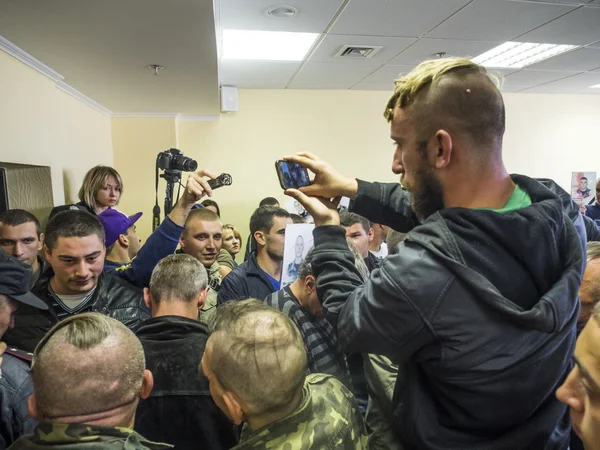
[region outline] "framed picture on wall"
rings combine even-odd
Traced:
[[[586,205],[594,201],[595,196],[596,174],[595,172],[572,172],[571,187],[571,196],[575,202],[581,205]]]

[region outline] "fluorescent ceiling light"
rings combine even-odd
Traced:
[[[278,61],[302,61],[312,46],[319,35],[318,33],[277,32],[265,31],[237,30],[223,30],[223,59],[257,60]]]
[[[596,88],[600,89],[600,84],[596,85],[590,86],[590,88]]]
[[[514,42],[507,42],[472,59],[473,61],[486,67],[505,68],[522,68],[541,61],[550,58],[578,47],[573,45],[564,45]]]

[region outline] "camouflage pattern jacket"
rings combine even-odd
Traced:
[[[208,278],[209,289],[205,304],[201,310],[200,310],[198,319],[202,322],[207,324],[212,316],[216,312],[217,300],[217,295],[221,284],[222,278],[219,272],[220,268],[219,263],[215,261],[210,267],[206,267]]]
[[[239,444],[231,450],[323,450],[331,449],[362,450],[367,449],[367,438],[363,420],[352,394],[341,382],[331,375],[319,374],[312,374],[307,376],[304,386],[302,402],[297,410],[289,416],[253,432],[245,425]]]
[[[9,448],[15,450],[47,450],[51,449],[68,450],[141,450],[145,449],[156,450],[162,450],[172,448],[170,445],[151,442],[142,437],[131,429],[80,424],[40,423],[35,429],[33,434],[22,436]]]

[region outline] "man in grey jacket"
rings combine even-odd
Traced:
[[[401,184],[368,183],[342,176],[316,156],[306,153],[287,158],[308,167],[316,175],[312,186],[285,192],[303,203],[315,220],[313,269],[317,277],[317,289],[328,319],[337,327],[338,339],[345,350],[386,355],[402,367],[393,399],[395,430],[405,449],[566,449],[569,441],[569,412],[552,395],[570,370],[579,305],[577,294],[584,266],[585,227],[579,215],[569,218],[558,195],[537,181],[521,175],[509,175],[502,161],[502,140],[506,124],[502,95],[484,68],[466,59],[451,58],[423,62],[398,82],[385,111],[395,146],[392,170],[401,176]],[[354,199],[350,209],[374,221],[408,233],[395,255],[385,259],[363,287],[353,266],[335,206],[339,195]]]

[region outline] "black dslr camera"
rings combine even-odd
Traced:
[[[178,149],[173,148],[159,153],[157,157],[157,167],[163,170],[192,172],[197,169],[197,162],[191,158],[183,155],[183,152]]]

